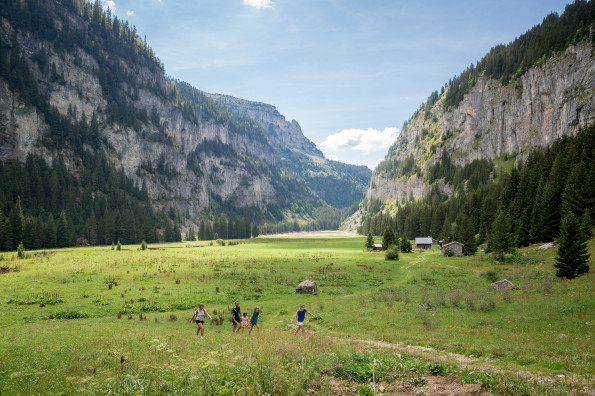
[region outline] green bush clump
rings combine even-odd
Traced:
[[[34,305],[42,303],[46,305],[54,305],[65,301],[61,296],[56,293],[44,293],[40,294],[31,294],[24,298],[13,298],[8,300],[7,304],[26,305]]]
[[[399,260],[399,251],[397,247],[395,246],[393,246],[386,250],[385,255],[385,260]]]
[[[88,314],[76,311],[61,311],[53,314],[49,316],[49,319],[73,319],[88,318],[89,316]]]

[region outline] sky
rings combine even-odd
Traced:
[[[103,4],[119,17],[136,26],[138,34],[146,39],[164,65],[167,74],[207,92],[225,94],[274,105],[288,120],[295,119],[301,125],[304,135],[314,142],[328,158],[373,168],[381,161],[398,135],[403,124],[434,90],[439,90],[449,80],[480,59],[496,44],[508,43],[541,21],[550,12],[562,13],[567,2],[550,0],[459,0],[197,0],[103,0]]]

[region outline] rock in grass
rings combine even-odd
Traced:
[[[298,285],[295,292],[300,293],[313,294],[317,295],[318,291],[317,286],[315,282],[310,280],[305,280]]]
[[[514,288],[514,284],[506,279],[503,279],[503,280],[495,282],[491,284],[492,289],[499,290],[510,290]]]

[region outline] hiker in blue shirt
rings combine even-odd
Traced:
[[[301,328],[303,335],[305,338],[305,330],[303,324],[306,314],[308,314],[314,317],[316,316],[306,310],[304,304],[302,304],[299,309],[294,316],[295,322],[296,323],[298,327],[294,335],[297,335]]]
[[[232,332],[237,333],[239,333],[241,320],[241,312],[240,308],[239,301],[235,301],[235,307],[231,309],[231,318],[233,325]]]

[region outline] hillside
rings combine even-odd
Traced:
[[[231,111],[245,115],[256,121],[262,128],[273,148],[277,165],[299,175],[314,192],[329,205],[336,208],[345,208],[362,199],[371,176],[371,172],[367,167],[347,164],[325,159],[323,154],[312,142],[305,138],[298,122],[294,120],[290,122],[271,105],[240,99],[225,95],[207,94],[211,98]]]
[[[134,28],[103,10],[97,2],[93,4],[83,0],[8,2],[0,4],[0,159],[7,174],[18,173],[30,155],[39,155],[45,167],[63,166],[78,184],[67,198],[50,209],[56,220],[62,209],[75,234],[82,230],[91,213],[83,196],[84,191],[94,197],[108,194],[104,184],[83,176],[94,172],[88,158],[106,158],[107,171],[125,178],[131,194],[141,196],[157,213],[167,213],[182,227],[188,227],[186,220],[211,219],[214,213],[226,213],[229,220],[242,217],[247,213],[258,222],[277,222],[286,219],[303,218],[311,220],[315,210],[328,206],[322,198],[339,207],[351,205],[363,195],[364,185],[360,171],[338,165],[337,180],[349,179],[346,189],[359,188],[346,202],[332,202],[327,199],[328,187],[319,185],[315,192],[293,166],[278,166],[278,142],[292,142],[294,134],[286,128],[277,129],[274,136],[264,130],[261,124],[245,115],[228,109],[201,92],[184,83],[166,78],[163,66],[146,42],[141,39]],[[2,195],[0,212],[7,216],[14,210],[18,196],[22,196],[24,217],[36,215],[39,211],[27,196],[29,189],[13,188],[10,195]],[[318,155],[317,147],[299,132],[299,144]],[[41,178],[44,190],[47,180]],[[164,228],[169,222],[160,221]]]
[[[399,137],[374,172],[366,196],[363,213],[375,213],[381,208],[390,209],[409,200],[416,200],[430,196],[432,192],[450,196],[456,191],[453,182],[434,172],[442,166],[464,167],[480,160],[486,160],[497,167],[500,160],[514,157],[517,165],[536,149],[546,147],[563,136],[575,136],[580,129],[595,123],[595,84],[594,39],[595,3],[578,1],[568,6],[562,16],[552,15],[507,46],[496,46],[481,60],[432,95],[405,124]]]

